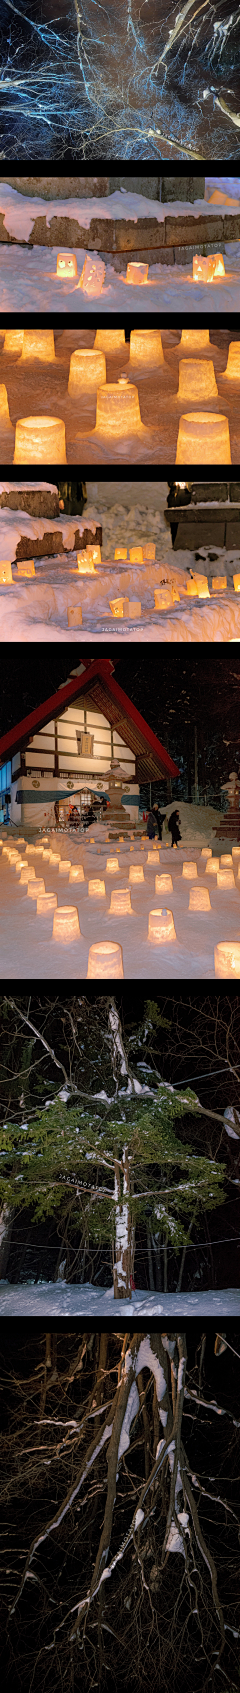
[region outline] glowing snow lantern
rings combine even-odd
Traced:
[[[24,859],[19,857],[18,861],[16,861],[15,867],[16,873],[20,873],[22,869],[25,865],[25,863]]]
[[[149,265],[147,264],[135,262],[130,262],[127,266],[126,282],[132,284],[144,284],[147,282]]]
[[[44,860],[49,862],[50,858],[50,851],[47,849],[43,849],[42,855],[43,859]]]
[[[196,592],[198,597],[205,598],[210,596],[207,577],[196,573],[194,576],[195,593]]]
[[[32,360],[37,359],[43,362],[55,362],[55,351],[54,334],[53,329],[49,330],[40,330],[24,331],[21,356],[19,364],[28,359]]]
[[[234,380],[240,380],[240,345],[239,341],[236,342],[232,341],[229,346],[227,364],[226,369],[223,374],[228,378]]]
[[[8,429],[9,427],[12,428],[9,412],[8,399],[7,390],[5,384],[0,384],[0,426],[2,430]]]
[[[119,943],[98,942],[92,945],[89,950],[87,978],[106,978],[110,979],[124,977],[123,964],[122,949]]]
[[[1,560],[0,565],[0,583],[9,583],[13,581],[12,574],[12,568],[10,560]]]
[[[240,846],[233,846],[232,849],[232,858],[240,858]]]
[[[92,349],[78,349],[71,354],[70,363],[68,387],[68,392],[71,397],[76,400],[84,396],[92,395],[96,396],[98,386],[103,385],[106,381],[106,359],[102,352]]]
[[[228,978],[235,977],[239,978],[240,974],[240,942],[234,943],[219,943],[214,949],[215,977],[223,977]]]
[[[136,884],[144,882],[144,872],[143,865],[137,864],[131,866],[129,870],[129,880],[130,884]]]
[[[149,915],[148,930],[148,939],[156,944],[163,943],[167,943],[176,938],[176,934],[173,916],[172,912],[165,908],[158,910],[150,911]]]
[[[190,352],[207,351],[210,346],[210,339],[209,330],[205,329],[204,330],[194,329],[186,329],[182,331],[179,351],[181,352],[181,348],[186,349]]]
[[[54,913],[52,938],[58,942],[68,944],[74,942],[80,938],[80,929],[78,911],[76,907],[66,906],[61,906],[56,909]]]
[[[196,255],[193,258],[193,279],[195,282],[204,281],[205,283],[214,281],[215,277],[219,275],[225,275],[225,268],[223,258],[221,254],[216,254],[203,257]]]
[[[17,850],[12,848],[9,852],[9,862],[15,866],[15,862],[19,861],[20,856]]]
[[[210,399],[214,397],[218,397],[218,391],[215,377],[213,361],[210,359],[206,361],[199,359],[180,359],[179,364],[179,385],[177,398],[200,402]]]
[[[135,547],[131,547],[129,551],[129,558],[131,563],[143,563],[143,550],[142,546]]]
[[[50,863],[58,865],[60,861],[60,857],[61,857],[60,853],[56,853],[52,851],[50,853]]]
[[[234,574],[233,577],[233,583],[235,592],[240,592],[240,574]]]
[[[148,543],[143,548],[143,557],[144,561],[155,561],[156,549],[156,544]]]
[[[69,877],[69,883],[73,882],[83,882],[85,878],[84,873],[83,865],[79,864],[75,865],[72,865],[70,870]]]
[[[119,867],[119,861],[117,857],[113,858],[108,858],[106,864],[106,873],[110,874],[114,874],[118,871]]]
[[[47,915],[56,909],[57,905],[57,895],[55,892],[49,893],[43,892],[39,892],[37,898],[37,915]]]
[[[225,576],[223,577],[218,577],[212,578],[212,590],[215,592],[220,592],[224,591],[227,587],[227,577]]]
[[[209,857],[207,859],[205,871],[206,874],[216,874],[219,870],[219,858],[215,857]]]
[[[36,877],[35,881],[30,880],[28,884],[27,891],[27,896],[33,898],[37,898],[45,893],[45,884],[43,879]]]
[[[233,871],[233,869],[223,868],[217,872],[217,885],[220,889],[231,888],[235,888],[235,881]]]
[[[5,332],[3,352],[8,354],[11,353],[15,354],[21,352],[22,349],[24,332],[23,330],[9,330]]]
[[[141,602],[137,601],[126,600],[125,605],[125,609],[124,616],[131,618],[136,618],[141,617]]]
[[[21,870],[20,879],[20,883],[23,884],[27,883],[29,879],[35,879],[35,868],[31,866],[25,865],[25,862]]]
[[[171,891],[173,891],[173,885],[172,878],[171,874],[165,873],[160,874],[156,874],[155,881],[155,893],[161,893]]]
[[[105,264],[99,257],[96,259],[91,259],[89,255],[86,255],[78,287],[91,296],[97,296],[101,293],[105,276]]]
[[[61,279],[68,279],[66,280],[74,279],[77,275],[77,260],[75,254],[69,253],[59,253],[57,256],[57,276]]]
[[[74,607],[67,607],[68,626],[77,626],[82,625],[82,610],[81,606],[76,606]]]
[[[114,559],[115,560],[127,560],[127,548],[121,547],[122,546],[115,548]]]
[[[77,553],[77,569],[79,574],[82,575],[97,574],[94,563],[93,559],[89,558],[88,554],[86,549],[82,549],[81,551]]]
[[[87,556],[89,560],[93,561],[94,565],[95,564],[101,563],[101,547],[97,544],[87,544],[86,549]]]
[[[35,574],[35,565],[33,560],[29,561],[22,561],[19,563],[17,563],[18,575],[23,576],[29,578],[33,577]]]
[[[147,863],[151,863],[156,864],[157,861],[159,864],[159,849],[155,849],[151,850],[151,849],[148,850]]]
[[[222,414],[216,414],[209,412],[194,412],[181,416],[179,425],[176,462],[192,464],[203,463],[231,463],[231,457],[229,427],[227,418]]]
[[[31,416],[19,419],[16,425],[14,461],[16,463],[54,463],[66,463],[65,423],[57,417],[37,416]]]
[[[201,856],[205,857],[207,861],[212,855],[212,849],[208,847],[203,847],[201,850]]]
[[[163,609],[167,609],[172,606],[173,602],[172,590],[171,587],[162,587],[154,589],[154,597],[155,609],[159,610]]]
[[[111,901],[109,910],[111,915],[119,915],[123,916],[132,912],[131,899],[131,892],[129,888],[112,890],[111,895]]]
[[[232,855],[233,854],[230,853],[226,854],[221,854],[220,857],[220,862],[221,866],[230,867],[232,868]]]
[[[96,898],[101,897],[99,898],[105,897],[106,891],[105,886],[105,882],[97,878],[89,880],[88,885],[88,893],[90,897]]]
[[[188,861],[184,861],[182,867],[182,877],[186,879],[191,879],[197,875],[197,866],[196,862]]]
[[[128,383],[126,378],[120,378],[118,383],[111,383],[99,388],[97,394],[96,429],[101,436],[119,440],[124,443],[128,436],[133,436],[141,431],[141,418],[137,386]]]
[[[189,899],[189,910],[201,910],[205,911],[211,909],[211,903],[208,889],[205,887],[200,885],[197,887],[190,888]]]
[[[63,860],[63,858],[59,864],[59,874],[64,874],[68,873],[71,868],[71,862],[68,858],[68,860]]]
[[[195,578],[191,578],[187,583],[186,588],[186,595],[189,597],[196,597],[197,593],[197,588]]]
[[[141,365],[144,371],[144,366],[147,367],[163,366],[165,363],[160,330],[150,330],[132,330],[130,334],[130,361],[131,367]]]
[[[95,348],[109,354],[119,354],[123,348],[126,350],[125,335],[125,329],[111,330],[98,329],[95,336],[94,347]]]

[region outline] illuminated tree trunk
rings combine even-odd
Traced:
[[[134,1260],[135,1230],[132,1223],[131,1216],[130,1169],[127,1148],[124,1148],[121,1162],[114,1160],[114,1194],[116,1209],[115,1238],[113,1256],[114,1298],[127,1298],[131,1293],[131,1283],[134,1273]]]

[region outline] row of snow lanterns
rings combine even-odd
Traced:
[[[35,877],[35,870],[20,855],[17,848],[23,844],[21,836],[13,849],[0,842],[10,863],[20,875],[20,885],[27,884],[27,895],[37,901],[37,915],[46,915],[54,911],[52,938],[59,943],[70,944],[81,938],[81,932],[77,907],[65,906],[57,907],[57,893],[46,894],[44,880]],[[87,977],[100,976],[123,976],[122,949],[120,943],[97,942],[90,946]],[[203,848],[201,856],[206,859],[206,874],[216,875],[218,888],[228,890],[235,887],[233,871],[233,860],[240,860],[240,847],[232,847],[232,854],[222,854],[221,859],[212,857],[212,849]],[[148,940],[154,944],[167,944],[176,939],[176,934],[173,913],[165,906],[149,911],[148,926]],[[220,942],[214,949],[215,976],[240,976],[240,942]],[[109,911],[110,916],[127,916],[134,913],[131,903],[131,886],[144,881],[143,865],[139,864],[129,867],[129,888],[112,890]],[[61,860],[61,855],[51,850],[47,836],[42,838],[41,845],[27,847],[25,852],[40,853],[45,861],[58,866],[59,873],[69,877],[69,882],[80,883],[85,880],[83,866],[79,864],[73,866],[70,860]],[[199,884],[198,888],[190,888],[189,911],[205,911],[212,908],[208,890]],[[88,893],[90,897],[103,899],[106,894],[105,881],[95,877],[88,881]],[[155,876],[155,893],[163,894],[173,888],[171,873],[163,873]],[[199,875],[196,861],[185,860],[182,867],[182,878],[191,880]],[[107,859],[106,874],[116,874],[119,868],[118,857]],[[159,863],[159,849],[148,850],[148,863],[153,864]],[[240,883],[240,862],[236,878]]]
[[[220,277],[225,275],[225,268],[222,253],[216,253],[205,258],[198,255],[193,256],[193,281],[198,282],[212,283]],[[101,258],[93,259],[87,254],[77,287],[91,295],[97,295],[101,292],[105,276],[105,265]],[[60,280],[75,280],[78,274],[76,254],[72,253],[58,253],[57,258],[56,277]],[[148,281],[149,264],[145,262],[131,261],[127,264],[126,283],[132,285],[146,285]]]

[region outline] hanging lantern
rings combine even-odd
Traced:
[[[191,879],[197,875],[197,866],[196,862],[188,861],[183,861],[182,870],[182,877],[186,879]]]
[[[124,977],[123,965],[122,948],[118,943],[99,942],[92,945],[89,950],[87,978],[106,978],[110,979]]]
[[[4,341],[3,352],[9,354],[11,353],[16,354],[21,353],[23,342],[24,330],[9,330],[5,332]]]
[[[41,895],[45,894],[45,881],[41,878],[36,878],[35,881],[30,880],[28,884],[27,891],[27,896],[36,899]]]
[[[129,553],[129,559],[131,563],[143,563],[143,549],[141,546],[137,547],[138,546],[130,548]]]
[[[215,857],[211,857],[207,858],[205,873],[208,874],[216,874],[219,870],[219,858]]]
[[[106,864],[106,873],[110,874],[114,874],[118,871],[119,867],[119,861],[117,857],[113,858],[108,858]]]
[[[54,334],[53,329],[49,330],[38,330],[24,331],[21,355],[19,365],[27,359],[33,360],[37,359],[44,363],[49,362],[55,362],[56,357],[55,353]]]
[[[173,885],[172,878],[171,874],[165,873],[160,874],[156,874],[155,879],[155,893],[163,893],[167,891],[173,891]]]
[[[136,884],[144,882],[144,872],[143,865],[137,864],[131,866],[129,870],[129,880],[130,884]]]
[[[163,907],[161,910],[150,911],[149,915],[148,930],[148,939],[156,944],[163,943],[168,943],[176,938],[176,934],[173,916],[172,912]]]
[[[67,607],[68,626],[82,626],[82,610],[81,606],[76,606],[74,607]]]
[[[12,574],[12,568],[10,560],[1,560],[0,565],[0,583],[9,583],[13,581]]]
[[[72,353],[70,360],[69,378],[68,385],[68,392],[72,398],[77,400],[89,394],[96,396],[98,386],[106,384],[106,362],[104,354],[92,349],[78,349]]]
[[[183,415],[180,420],[178,435],[176,462],[192,464],[203,463],[209,464],[224,463],[231,463],[230,438],[228,420],[223,414],[205,413],[199,411]]]
[[[114,560],[127,560],[127,548],[125,548],[120,546],[115,549],[114,558]]]
[[[76,907],[66,906],[61,906],[56,909],[54,913],[52,938],[60,943],[64,943],[69,944],[79,939],[81,933],[80,929],[78,911]]]
[[[208,889],[206,887],[199,885],[200,886],[191,888],[189,894],[189,910],[201,910],[205,911],[211,909],[211,903]]]
[[[233,869],[224,868],[226,869],[220,869],[217,873],[217,886],[221,889],[226,889],[235,888],[235,881],[233,871]]]
[[[78,882],[83,882],[85,879],[84,874],[84,870],[82,864],[78,864],[76,865],[72,865],[70,870],[69,877],[69,884],[73,881]]]
[[[227,589],[227,577],[226,576],[222,577],[218,577],[212,578],[212,591],[216,591],[221,592]]]
[[[88,893],[90,897],[96,898],[101,897],[99,898],[105,897],[106,891],[105,886],[105,882],[101,880],[96,878],[88,881]]]
[[[59,864],[59,874],[65,874],[69,872],[71,868],[71,861],[69,860],[62,860]]]
[[[112,889],[110,906],[109,910],[111,915],[124,915],[132,913],[131,896],[131,892],[129,888],[113,890]]]
[[[24,577],[30,578],[35,576],[35,567],[34,560],[29,561],[22,561],[19,563],[17,563],[18,577]]]
[[[123,329],[112,330],[98,329],[96,332],[94,344],[94,348],[109,354],[118,354],[126,350],[125,335],[125,330]]]
[[[67,280],[75,279],[77,275],[77,259],[74,253],[59,253],[57,256],[57,275],[60,279]]]
[[[89,255],[86,255],[78,286],[80,288],[90,296],[97,296],[101,293],[105,277],[105,265],[103,261],[100,257],[92,259]]]
[[[223,977],[228,978],[235,977],[239,978],[240,974],[240,942],[230,943],[219,943],[214,949],[215,977]]]
[[[218,398],[218,392],[214,369],[214,365],[212,360],[189,359],[181,359],[179,362],[179,385],[177,398],[180,400],[188,400],[201,403],[215,397]]]
[[[138,434],[141,427],[141,418],[137,387],[120,379],[118,383],[110,383],[98,389],[97,396],[96,429],[100,435],[124,440],[130,435]]]
[[[147,264],[135,262],[130,262],[127,266],[126,282],[132,284],[145,284],[148,279],[148,273],[149,265]]]
[[[22,418],[16,423],[15,442],[14,463],[49,463],[66,463],[65,424],[60,418],[41,416],[32,416],[26,418]]]
[[[150,330],[132,330],[130,334],[130,362],[131,368],[141,366],[146,368],[164,366],[165,362],[163,352],[161,334],[160,330]]]
[[[57,894],[53,892],[51,893],[39,892],[37,898],[37,915],[47,915],[56,909],[57,905]]]

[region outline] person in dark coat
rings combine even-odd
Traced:
[[[152,807],[148,813],[147,820],[147,833],[149,840],[154,839],[157,828],[157,824],[156,819],[155,812]]]
[[[170,491],[167,498],[167,503],[168,507],[182,507],[191,503],[191,496],[192,484],[188,483],[182,486],[176,482],[173,482],[168,485]],[[172,544],[173,548],[177,536],[178,522],[173,521],[171,525]]]
[[[156,801],[153,806],[153,812],[155,813],[155,817],[157,824],[158,832],[158,836],[161,841],[162,839],[162,828],[164,820],[165,820],[166,814],[162,814]]]
[[[170,830],[172,835],[172,846],[176,845],[177,847],[178,841],[182,839],[178,825],[180,821],[179,813],[178,810],[174,810],[171,815],[168,821]]]
[[[59,499],[59,509],[67,515],[82,515],[87,498],[87,493],[86,484],[77,477],[71,477],[71,480],[61,481],[58,482]]]

